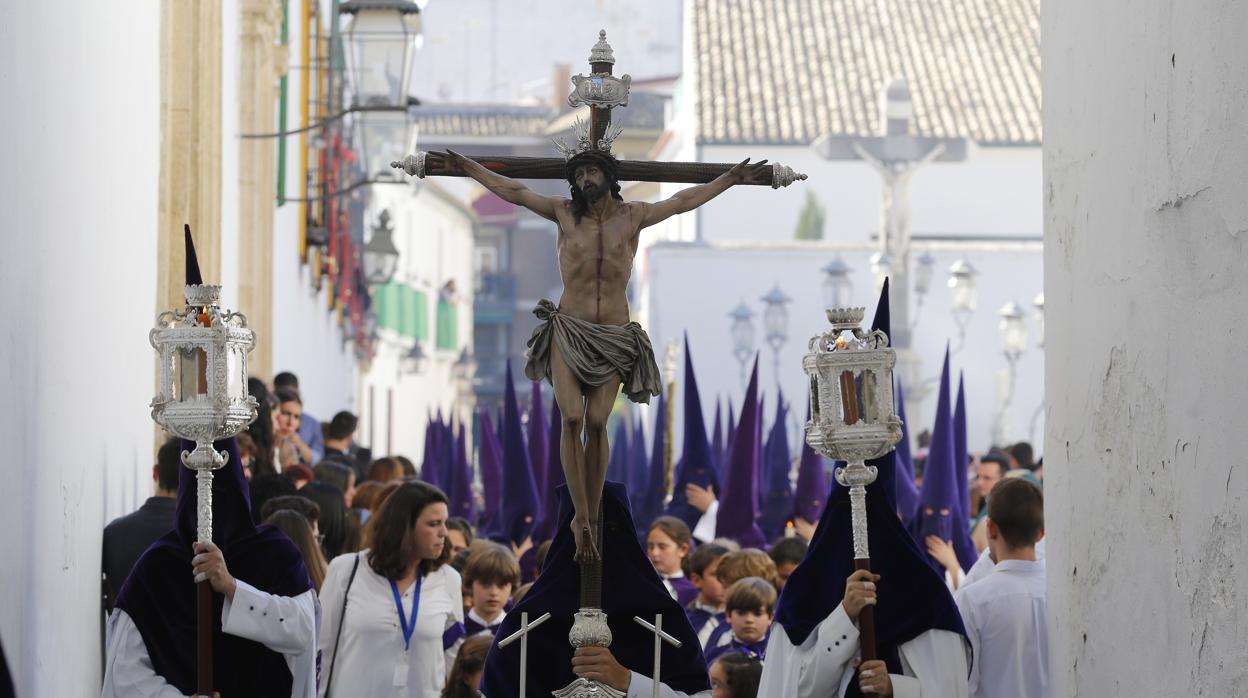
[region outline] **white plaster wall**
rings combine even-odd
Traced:
[[[874,248],[865,243],[789,243],[785,245],[752,243],[662,244],[644,251],[649,271],[641,292],[647,313],[641,318],[660,357],[667,341],[689,335],[706,419],[712,419],[716,395],[731,399],[739,412],[744,390],[733,348],[728,315],[742,300],[754,311],[755,347],[760,350],[760,384],[773,407],[776,383],[775,356],[764,340],[761,297],[777,285],[794,300],[789,304],[789,341],[780,350],[780,383],[786,398],[803,416],[808,384],[800,364],[810,337],[826,329],[821,268],[838,253],[853,270],[853,302],[873,312],[876,295],[867,260]],[[1007,365],[1000,348],[997,310],[1013,298],[1026,307],[1042,285],[1039,243],[1000,245],[940,243],[930,246],[937,268],[912,340],[931,396],[919,406],[914,385],[907,385],[907,409],[915,434],[931,426],[941,364],[947,341],[954,345],[951,370],[966,372],[969,444],[972,451],[982,451],[991,444],[993,422],[999,406],[1000,386]],[[1019,362],[1014,405],[1007,413],[1005,437],[1010,443],[1043,433],[1043,416],[1036,414],[1043,396],[1042,352],[1035,347],[1037,323],[1029,316],[1030,345]],[[978,309],[967,328],[965,341],[960,351],[944,270],[963,254],[981,268]]]
[[[361,406],[367,405],[369,388],[373,390],[373,411],[365,419],[358,437],[365,444],[371,431],[374,455],[405,455],[419,465],[423,455],[424,433],[428,416],[440,410],[444,416],[454,413],[458,420],[471,420],[473,405],[460,402],[452,367],[462,349],[473,347],[473,253],[476,218],[466,204],[476,187],[471,183],[452,180],[424,181],[404,186],[374,186],[369,218],[375,218],[383,208],[390,211],[395,228],[394,241],[401,254],[395,278],[423,291],[429,304],[429,339],[423,345],[427,359],[423,372],[414,374],[401,371],[401,358],[411,346],[410,341],[382,327],[376,356],[362,379]],[[436,311],[440,288],[449,280],[454,280],[457,290],[458,347],[454,351],[436,349]],[[387,403],[387,393],[393,391],[393,405]]]
[[[98,695],[100,678],[100,533],[107,520],[131,510],[152,492],[153,428],[148,409],[154,386],[153,352],[146,337],[155,318],[159,148],[159,4],[153,0],[139,0],[120,12],[107,3],[8,3],[0,27],[0,130],[7,134],[6,167],[0,169],[0,236],[7,250],[0,268],[0,327],[0,438],[7,450],[0,467],[5,502],[0,509],[0,586],[7,598],[0,606],[0,635],[20,696],[70,698]]]
[[[273,237],[273,304],[272,366],[274,373],[291,370],[298,376],[305,409],[320,421],[328,421],[336,412],[344,409],[358,411],[358,372],[352,344],[345,342],[338,311],[329,311],[327,286],[318,292],[313,285],[313,269],[299,257],[299,229],[303,208],[298,202],[291,201],[275,209]],[[296,134],[286,139],[286,195],[295,198],[303,196],[299,163],[300,138]],[[302,23],[300,19],[300,3],[292,0],[288,9],[289,25],[289,66],[297,66],[301,59]],[[300,71],[293,69],[288,74],[286,129],[298,129],[301,103]],[[239,144],[235,138],[230,151],[236,158]],[[327,16],[328,4],[322,2],[322,16]],[[273,156],[277,157],[277,142],[273,141]],[[229,133],[237,133],[237,112],[235,108],[235,129]],[[273,376],[263,376],[270,385]]]
[[[1243,42],[1248,5],[1230,0],[1193,3],[1170,0],[1049,0],[1043,7],[1046,237],[1046,297],[1050,310],[1046,382],[1050,396],[1046,473],[1051,694],[1057,696],[1248,696],[1248,547],[1245,543],[1248,435],[1241,422],[1248,377],[1242,365],[1248,315],[1248,279],[1244,275],[1248,236],[1248,55]]]
[[[337,310],[328,310],[327,284],[319,292],[313,287],[311,266],[300,263],[298,252],[298,224],[300,209],[297,205],[289,204],[276,210],[274,225],[273,330],[273,372],[291,371],[298,375],[304,408],[320,421],[327,421],[339,410],[356,408],[356,362],[351,343],[345,342]],[[271,385],[272,376],[265,376],[265,380]]]
[[[709,204],[698,215],[703,240],[791,240],[808,191],[812,191],[826,211],[825,240],[864,241],[879,230],[881,180],[877,173],[861,161],[825,161],[811,147],[762,145],[734,146],[706,145],[699,148],[701,162],[739,162],[747,157],[784,163],[811,178],[777,191],[766,187],[742,187]],[[958,163],[930,163],[914,173],[910,187],[910,221],[913,234],[1020,236],[1039,237],[1042,228],[1041,157],[1040,148],[982,148],[971,146],[966,161]]]

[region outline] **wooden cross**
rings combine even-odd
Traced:
[[[556,141],[556,147],[567,155],[574,151],[593,147],[607,152],[622,129],[617,125],[612,125],[612,109],[627,106],[631,77],[626,74],[619,78],[612,74],[614,56],[603,29],[589,56],[591,72],[589,76],[577,75],[571,79],[574,89],[568,100],[571,107],[590,106],[590,120],[587,125],[579,120],[573,131],[577,142],[571,146]],[[735,163],[658,162],[639,160],[624,160],[619,163],[618,180],[623,181],[638,181],[700,184],[710,182],[731,168]],[[566,179],[566,159],[505,156],[480,156],[471,158],[490,170],[514,179]],[[421,178],[428,176],[466,176],[448,170],[443,154],[421,151],[391,163],[392,167],[404,170],[407,174]],[[796,181],[806,180],[807,176],[779,163],[771,163],[772,175],[770,182],[751,182],[751,184],[769,184],[774,188],[786,187]]]
[[[521,612],[521,621],[519,629],[498,643],[498,648],[504,648],[520,638],[521,646],[519,685],[519,698],[525,698],[527,686],[527,655],[528,633],[548,620],[552,616],[548,611],[531,624],[528,621],[528,612]]]
[[[891,346],[909,349],[911,331],[908,276],[910,238],[908,186],[913,173],[928,162],[959,162],[966,159],[968,141],[964,138],[919,137],[910,134],[913,105],[905,80],[895,80],[884,90],[880,116],[884,126],[884,136],[826,135],[815,141],[814,146],[819,155],[828,160],[863,160],[883,178],[880,232],[880,252],[891,259],[892,267],[890,288],[892,321]]]
[[[677,648],[682,646],[682,642],[662,630],[662,614],[656,614],[654,625],[637,616],[634,617],[634,621],[655,635],[654,648],[653,693],[653,698],[660,698],[661,692],[660,666],[662,643],[666,642]]]

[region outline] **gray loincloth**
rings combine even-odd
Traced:
[[[604,325],[588,322],[561,313],[549,299],[542,299],[533,312],[542,321],[527,343],[525,375],[531,380],[550,379],[550,342],[555,341],[565,362],[576,378],[584,385],[594,387],[605,384],[614,376],[620,376],[623,391],[632,402],[648,403],[651,395],[661,394],[661,381],[651,342],[647,334],[636,321],[622,325]]]

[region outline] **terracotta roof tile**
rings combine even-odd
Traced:
[[[703,143],[809,143],[827,132],[842,135],[877,135],[880,129],[879,94],[889,80],[902,77],[908,81],[915,107],[913,127],[918,136],[963,136],[988,145],[1032,145],[1040,143],[1040,0],[691,0],[694,52],[696,63],[699,139]]]

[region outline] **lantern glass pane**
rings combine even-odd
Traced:
[[[355,93],[355,106],[402,106],[406,103],[408,70],[415,37],[399,12],[384,10],[362,10],[356,14],[347,32],[348,51],[351,86]]]
[[[819,385],[817,375],[810,376],[810,396],[811,418],[818,425],[822,412],[819,395]]]
[[[955,310],[966,311],[974,311],[976,303],[975,288],[975,283],[972,277],[959,275],[950,279],[951,297],[952,303]]]
[[[934,261],[929,255],[918,259],[915,271],[915,290],[917,295],[923,295],[927,293],[929,289],[933,271]]]
[[[877,398],[878,394],[878,379],[876,373],[870,369],[864,369],[858,382],[859,400],[863,407],[862,412],[863,421],[869,424],[876,424],[881,422],[880,409]]]
[[[753,345],[753,329],[752,324],[747,321],[736,321],[732,327],[732,332],[734,347],[737,351],[749,351]]]
[[[359,135],[358,143],[362,154],[362,162],[368,179],[383,179],[392,178],[394,170],[390,166],[390,162],[402,159],[407,153],[408,119],[405,111],[368,111],[357,113],[356,123]]]
[[[242,399],[246,394],[246,388],[245,369],[243,364],[244,356],[238,348],[231,348],[226,352],[227,358],[227,398],[232,399]]]
[[[202,349],[187,350],[183,348],[176,351],[177,369],[177,395],[176,399],[180,401],[189,401],[207,393],[207,382],[204,363],[205,356]]]
[[[1010,317],[1002,320],[1001,325],[1003,348],[1008,353],[1020,353],[1025,350],[1027,341],[1026,327],[1021,317]]]
[[[851,370],[845,370],[840,373],[838,386],[839,400],[839,412],[840,422],[846,425],[856,424],[860,418],[860,409],[861,403],[855,373]]]

